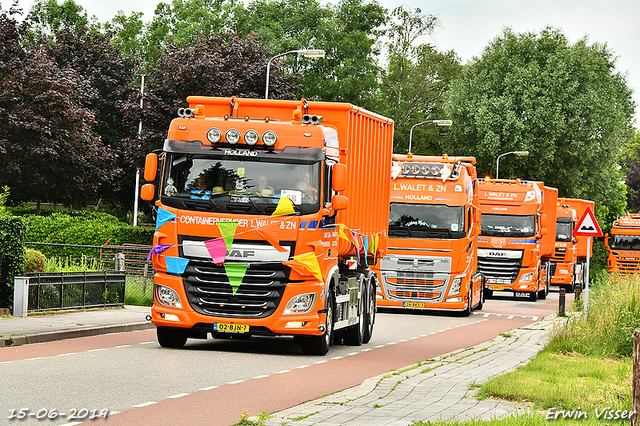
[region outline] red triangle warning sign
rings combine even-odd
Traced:
[[[585,211],[572,234],[574,236],[581,236],[602,237],[603,235],[602,231],[598,224],[593,212],[590,206],[587,207]]]

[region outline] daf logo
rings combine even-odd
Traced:
[[[242,156],[246,156],[253,157],[258,156],[258,152],[254,151],[238,149],[225,149],[224,152],[225,155]]]
[[[255,251],[251,250],[240,250],[234,249],[235,250],[231,250],[227,257],[245,258],[250,257],[255,257]]]
[[[488,254],[488,256],[493,257],[503,257],[507,256],[507,253],[503,252],[494,251],[490,251]]]

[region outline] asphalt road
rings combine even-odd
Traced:
[[[505,331],[530,324],[558,310],[558,293],[551,293],[546,301],[531,302],[505,297],[487,300],[484,308],[467,318],[440,313],[381,311],[378,315],[373,337],[369,344],[358,347],[341,345],[332,347],[328,355],[321,357],[303,355],[298,345],[287,338],[246,340],[189,340],[184,349],[165,349],[157,344],[154,330],[130,332],[0,349],[0,371],[5,383],[0,400],[0,425],[53,425],[70,424],[109,411],[108,425],[228,425],[238,421],[245,410],[252,415],[278,411],[323,395],[357,385],[366,379],[446,353],[486,341]],[[57,414],[57,419],[37,419],[41,416]],[[8,418],[21,415],[21,408],[27,419]],[[86,423],[98,425],[104,422],[98,419]]]

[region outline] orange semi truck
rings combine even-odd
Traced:
[[[178,117],[171,122],[159,168],[156,154],[148,154],[144,179],[155,182],[158,168],[162,169],[157,189],[158,218],[152,251],[155,271],[152,317],[161,347],[182,347],[189,338],[247,338],[253,336],[294,336],[306,354],[326,354],[333,342],[357,345],[370,341],[375,320],[377,276],[367,267],[386,253],[390,170],[394,121],[347,103],[337,103],[205,97],[188,97],[189,108],[178,110]],[[142,187],[142,199],[155,200],[156,185],[150,182]]]
[[[533,301],[546,298],[549,290],[548,279],[549,264],[555,248],[555,233],[548,232],[547,226],[556,222],[557,189],[545,186],[542,182],[515,180],[500,180],[480,179],[479,184],[479,204],[482,214],[478,253],[478,269],[486,278],[485,291],[487,296],[491,296],[494,291],[510,291],[517,297],[526,297]]]
[[[594,202],[588,200],[561,198],[558,202],[556,226],[556,234],[555,251],[553,256],[550,270],[551,284],[564,288],[567,292],[571,292],[576,288],[584,289],[585,267],[587,259],[591,257],[590,248],[588,242],[589,237],[577,236],[572,236],[578,221],[582,216],[589,205],[593,211]]]
[[[628,213],[614,221],[610,231],[611,235],[605,235],[604,241],[608,251],[608,273],[629,274],[640,273],[640,213]]]
[[[459,311],[469,315],[473,308],[481,309],[483,302],[483,283],[481,274],[476,271],[477,242],[479,233],[480,213],[477,207],[478,203],[477,177],[474,157],[416,156],[411,154],[393,156],[390,205],[388,254],[381,259],[377,265],[381,285],[378,291],[378,305],[383,307]]]

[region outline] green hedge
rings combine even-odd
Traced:
[[[25,241],[32,242],[79,245],[101,246],[109,241],[109,245],[120,245],[126,243],[152,245],[154,228],[141,226],[135,227],[121,222],[113,216],[102,212],[80,211],[58,211],[45,216],[31,215],[22,216],[26,227]],[[67,248],[44,246],[35,247],[48,256],[66,256],[95,255],[92,251],[85,248]]]
[[[13,283],[14,277],[23,274],[25,262],[24,249],[23,245],[25,234],[25,227],[23,221],[18,217],[4,215],[0,215],[0,256],[6,256],[8,259],[8,272],[6,292],[6,300],[0,300],[0,307],[11,307],[13,303]]]

